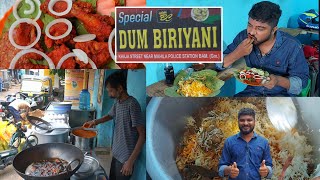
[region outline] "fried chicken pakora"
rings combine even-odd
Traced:
[[[47,54],[52,60],[56,67],[62,57],[67,54],[71,52],[70,51],[68,47],[66,45],[62,44],[61,46],[55,46],[55,49],[49,53]],[[61,69],[74,69],[76,65],[76,63],[73,57],[70,57],[62,64]]]
[[[87,42],[76,43],[75,48],[83,50],[88,56],[96,65],[98,67],[103,67],[108,63],[107,59],[108,61],[110,58],[110,56],[108,48],[108,43],[106,42],[89,41]],[[80,68],[90,68],[92,67],[88,64],[80,63]]]
[[[63,38],[58,40],[54,40],[50,38],[46,35],[45,36],[45,44],[47,47],[48,48],[52,48],[54,44],[55,45],[61,45],[65,43],[72,45],[74,45],[74,43],[73,38],[77,36],[76,33],[76,31],[74,27],[72,27],[71,33],[67,36]],[[60,23],[58,23],[54,25],[49,29],[49,33],[53,36],[59,36],[63,34],[67,31],[68,28],[66,24]]]

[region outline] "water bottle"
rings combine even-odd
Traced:
[[[80,92],[79,103],[79,109],[86,110],[90,109],[90,94],[88,90],[89,89],[84,89]]]
[[[84,75],[84,82],[82,91],[80,92],[79,99],[79,109],[86,110],[90,109],[90,94],[88,90],[88,80],[89,75],[88,71],[85,70]]]
[[[167,85],[172,85],[174,81],[174,71],[173,67],[171,63],[166,63],[166,65],[164,69],[165,77],[166,77],[166,81],[165,81]]]

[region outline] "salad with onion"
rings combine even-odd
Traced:
[[[242,82],[249,85],[261,85],[267,82],[269,78],[268,78],[270,74],[268,72],[261,69],[255,68],[246,68],[246,69],[239,71],[235,72],[235,77]]]

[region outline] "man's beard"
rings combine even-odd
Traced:
[[[253,127],[247,126],[248,127],[249,127],[249,130],[243,130],[243,129],[245,126],[241,126],[241,128],[239,125],[239,127],[241,134],[246,135],[251,133],[252,131],[253,133],[254,128],[255,127]]]
[[[264,39],[260,41],[256,41],[256,40],[255,36],[254,38],[253,44],[256,46],[258,46],[271,39],[272,37],[272,30],[269,35],[269,36]]]
[[[122,96],[120,95],[119,95],[115,94],[117,95],[109,96],[109,98],[114,99],[118,99]]]

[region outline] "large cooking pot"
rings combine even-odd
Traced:
[[[146,161],[147,165],[147,170],[152,179],[157,180],[161,179],[170,180],[181,180],[182,178],[176,165],[176,148],[179,143],[184,132],[184,128],[186,124],[186,120],[185,117],[190,116],[206,104],[212,102],[213,98],[152,98],[147,107],[147,137],[146,141],[147,157]],[[298,111],[298,122],[295,127],[301,131],[312,130],[313,133],[310,133],[306,135],[308,139],[314,147],[314,157],[320,157],[320,152],[317,151],[320,147],[319,131],[320,127],[319,114],[318,107],[320,107],[320,98],[294,98],[293,101]]]
[[[200,107],[204,104],[208,102],[208,98],[164,98],[160,97],[158,98],[152,98],[147,107],[147,137],[146,141],[147,155],[146,164],[147,170],[152,179],[159,180],[157,179],[174,180],[181,180],[181,177],[177,167],[175,159],[176,155],[175,149],[177,144],[179,144],[180,139],[183,134],[186,123],[185,118],[186,116],[190,116]]]
[[[41,129],[35,126],[33,126],[33,134],[37,136],[38,140],[38,144],[53,143],[67,143],[68,141],[69,130],[67,129],[54,129],[55,128],[70,128],[70,126],[65,123],[57,122],[51,122],[53,123],[49,123],[53,126],[51,127],[55,130],[50,131]]]
[[[38,144],[51,143],[64,143],[68,142],[68,136],[69,132],[68,128],[70,128],[70,126],[63,122],[53,122],[49,123],[46,121],[38,117],[32,116],[27,116],[28,121],[33,125],[32,130],[33,134],[35,134],[38,138]],[[54,130],[51,131],[48,131],[49,126],[50,127]],[[56,128],[66,128],[64,129],[54,129]]]
[[[94,149],[96,145],[97,141],[96,136],[97,138],[97,131],[95,130],[94,130],[75,129],[71,131],[70,137],[71,143],[83,151],[89,151],[94,150]]]
[[[64,143],[49,143],[47,144],[43,144],[31,147],[23,151],[16,155],[13,161],[13,166],[16,172],[23,178],[27,180],[62,180],[70,178],[80,167],[84,160],[84,156],[81,150],[73,145]],[[44,160],[52,158],[59,158],[64,160],[71,164],[71,170],[58,175],[53,176],[41,177],[37,177],[24,174],[29,165],[36,162]]]

